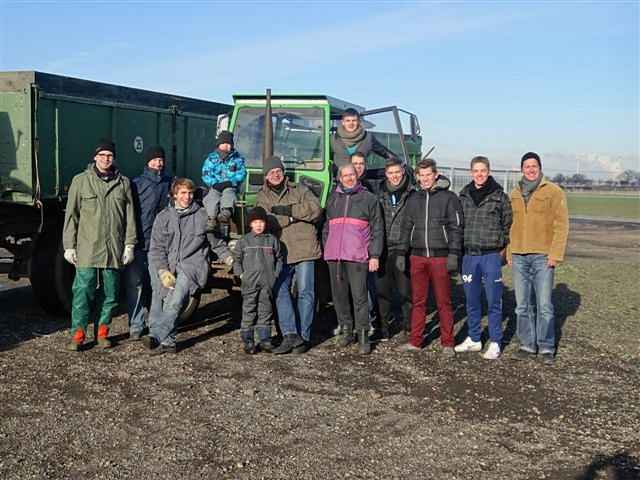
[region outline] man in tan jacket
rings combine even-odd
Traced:
[[[540,156],[533,152],[528,152],[521,159],[522,179],[510,195],[513,213],[513,221],[510,232],[510,243],[507,253],[508,264],[513,267],[513,279],[516,297],[517,333],[520,343],[520,349],[513,354],[515,359],[527,359],[539,354],[546,364],[554,364],[556,346],[554,309],[552,301],[555,268],[564,258],[568,234],[568,212],[565,194],[560,188],[545,177],[542,172]],[[535,293],[536,303],[532,303],[532,293]]]

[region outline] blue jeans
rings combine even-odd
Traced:
[[[512,254],[513,278],[516,298],[517,332],[521,349],[533,353],[555,353],[555,327],[554,308],[552,302],[552,293],[555,269],[547,266],[548,256],[541,254],[528,254],[524,255]],[[535,304],[532,298],[535,294]]]
[[[274,286],[274,295],[276,299],[276,305],[281,333],[285,335],[298,333],[306,341],[310,340],[315,307],[315,261],[311,260],[292,264],[285,264]],[[296,325],[296,314],[291,295],[291,284],[294,274],[297,287],[297,309],[299,320],[299,331]]]
[[[483,286],[487,299],[489,332],[490,340],[501,345],[502,339],[502,298],[503,286],[501,266],[501,256],[498,252],[482,255],[464,255],[462,266],[462,277],[466,301],[468,335],[475,343],[481,340],[482,294]]]
[[[133,262],[126,267],[124,271],[124,280],[127,305],[127,309],[129,320],[129,330],[131,335],[139,335],[145,327],[145,309],[149,308],[151,289],[148,266],[147,252],[140,251],[136,251]]]
[[[176,340],[177,323],[179,315],[189,299],[190,295],[188,287],[188,280],[184,275],[178,274],[175,287],[163,298],[161,294],[161,287],[159,279],[152,278],[153,293],[149,319],[150,336],[154,338],[163,345],[171,347],[175,346]],[[150,272],[152,276],[155,273]]]

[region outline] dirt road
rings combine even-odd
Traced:
[[[504,297],[506,354],[497,362],[487,362],[475,353],[448,359],[440,354],[434,320],[429,321],[428,346],[419,354],[399,353],[397,340],[378,345],[373,354],[363,358],[355,350],[337,350],[326,336],[334,319],[329,311],[318,321],[317,346],[306,355],[243,355],[238,336],[238,301],[220,294],[207,296],[192,323],[182,327],[178,355],[150,357],[139,343],[126,343],[126,317],[114,319],[116,347],[104,353],[94,348],[76,355],[63,351],[69,321],[44,315],[34,304],[28,283],[14,284],[0,277],[0,479],[92,478],[250,478],[331,479],[338,478],[517,479],[634,479],[640,477],[640,302],[639,298],[640,230],[632,226],[606,226],[583,223],[572,226],[568,261],[558,268],[554,293],[560,338],[557,362],[552,368],[535,361],[521,363],[508,357],[516,347],[513,291],[509,271],[505,270],[507,289]],[[457,341],[465,337],[462,295],[459,285],[455,292]]]

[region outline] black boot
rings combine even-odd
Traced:
[[[283,354],[290,353],[293,349],[298,347],[304,343],[303,339],[299,335],[295,334],[286,334],[284,337],[282,342],[277,348],[273,349],[272,353],[277,354]]]
[[[360,329],[359,334],[359,353],[366,355],[371,353],[371,346],[368,335],[368,329]]]

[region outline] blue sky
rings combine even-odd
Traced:
[[[475,154],[487,154],[495,168],[519,166],[519,157],[527,150],[540,152],[547,173],[575,173],[579,159],[581,171],[596,177],[630,168],[640,170],[639,2],[548,2],[416,2],[311,2],[213,2],[57,1],[23,2],[0,0],[0,70],[37,70],[231,103],[232,93],[258,91],[324,93],[372,108],[395,104],[416,113],[420,119],[425,147],[437,145],[433,155],[441,164],[464,166]]]

